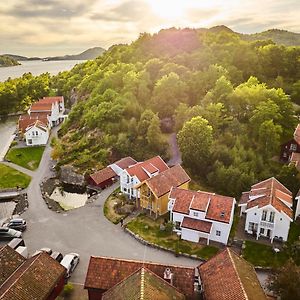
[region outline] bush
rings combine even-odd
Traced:
[[[65,284],[64,288],[63,293],[64,296],[68,296],[72,294],[74,290],[74,287],[72,283],[68,282],[69,283]]]

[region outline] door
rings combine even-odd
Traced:
[[[271,230],[269,229],[267,229],[267,237],[270,238],[271,234]]]

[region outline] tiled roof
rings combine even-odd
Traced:
[[[173,207],[173,211],[186,214],[189,214],[189,210],[190,208],[196,210],[202,211],[206,211],[207,206],[208,204],[210,195],[212,195],[211,193],[201,192],[192,191],[179,188],[172,188],[172,189],[169,196],[170,199],[176,199]]]
[[[49,113],[52,109],[52,103],[50,102],[51,103],[45,102],[46,103],[37,102],[35,103],[33,103],[30,108],[30,112],[39,111],[49,111]]]
[[[113,171],[111,167],[107,167],[105,168],[100,170],[90,175],[90,176],[97,185],[103,182],[116,176],[117,174]]]
[[[131,166],[136,164],[137,162],[136,160],[131,157],[127,157],[123,158],[118,161],[114,162],[114,164],[115,164],[120,167],[120,168],[124,170],[125,169],[126,169]]]
[[[146,173],[145,169],[148,170],[148,168],[153,171],[153,167],[159,170],[159,172],[162,172],[168,169],[168,165],[164,162],[160,156],[156,156],[143,162],[140,162],[126,169],[126,170],[130,176],[136,176],[139,180],[141,182],[149,178],[148,174]]]
[[[243,192],[239,201],[239,204],[246,204],[249,200],[249,196],[250,192]]]
[[[146,165],[142,168],[145,170],[149,173],[151,174],[155,173],[159,171],[158,168],[157,168],[152,164],[151,163]]]
[[[171,188],[174,187],[179,187],[183,184],[190,181],[190,178],[183,168],[179,165],[177,165],[173,167],[164,171],[153,177],[146,180],[147,185],[148,185],[157,198],[158,198],[167,193],[170,192]]]
[[[47,125],[42,122],[43,121],[36,120],[35,122],[29,125],[28,126],[25,131],[27,132],[27,131],[33,127],[35,127],[39,128],[44,131],[47,132],[48,130],[48,129]]]
[[[170,199],[176,199],[173,207],[173,211],[181,213],[188,214],[190,209],[206,212],[205,218],[211,220],[228,223],[230,222],[232,209],[235,203],[235,199],[231,197],[222,196],[217,194],[199,191],[194,191],[186,190],[178,188],[173,188],[169,196]]]
[[[294,132],[294,138],[297,143],[300,144],[300,124],[298,124]]]
[[[212,223],[207,221],[190,218],[185,216],[183,219],[181,226],[182,227],[194,230],[199,231],[206,233],[210,233],[212,225]]]
[[[143,267],[104,293],[101,300],[168,300],[181,300],[186,299],[184,295],[166,281],[149,270]]]
[[[272,177],[266,180],[256,184],[251,187],[250,196],[259,196],[253,200],[249,199],[247,203],[247,209],[253,208],[253,207],[257,206],[261,208],[267,205],[271,205],[280,212],[284,212],[284,213],[291,218],[293,217],[293,212],[291,208],[293,202],[292,193],[279,182],[279,181]],[[285,203],[287,201],[288,205]]]
[[[44,97],[37,102],[42,103],[49,103],[62,102],[64,101],[64,97],[62,96],[56,96],[54,97]]]
[[[262,288],[257,278],[254,268],[247,262],[233,251],[226,247],[224,250],[209,260],[198,267],[203,287],[205,299],[210,300],[265,300],[266,297]]]
[[[32,124],[36,122],[34,121],[40,120],[38,121],[42,122],[46,127],[48,123],[47,113],[36,113],[34,114],[30,114],[32,115],[25,114],[19,117],[18,126],[20,131],[23,133],[25,132],[27,127]]]
[[[206,219],[213,220],[221,222],[228,223],[230,222],[231,214],[233,208],[235,203],[235,199],[231,197],[229,197],[218,195],[212,195],[209,204],[206,215]]]
[[[146,268],[154,273],[159,277],[163,278],[166,268],[170,268],[172,273],[174,274],[173,279],[173,286],[183,294],[189,298],[193,297],[194,293],[194,283],[195,269],[190,267],[185,267],[169,265],[165,265],[149,262],[133,261],[114,258],[102,257],[95,257],[91,256],[85,282],[85,288],[92,289],[108,290],[138,270],[142,267]]]
[[[46,300],[59,281],[64,277],[66,270],[62,265],[52,258],[47,253],[43,252],[25,261],[6,281],[0,288],[0,300]]]
[[[15,251],[10,247],[6,245],[6,246],[0,248],[0,289],[1,291],[1,287],[6,280],[23,264],[26,259],[17,252]]]

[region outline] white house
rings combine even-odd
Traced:
[[[292,193],[282,184],[276,179],[273,177],[252,186],[250,191],[243,193],[238,206],[241,208],[241,214],[246,214],[245,229],[247,233],[255,235],[257,240],[260,237],[267,237],[272,243],[274,238],[285,241],[287,240],[290,226],[290,224],[293,220],[293,212],[292,208],[293,202]]]
[[[300,190],[299,190],[295,198],[297,202],[295,214],[295,221],[300,215]]]
[[[131,166],[135,165],[138,162],[131,157],[125,157],[109,165],[117,175],[120,176],[120,175],[123,171]]]
[[[168,209],[170,212],[170,219],[175,225],[174,231],[181,235],[181,239],[198,243],[201,240],[205,240],[208,245],[210,240],[211,240],[225,244],[227,243],[233,220],[235,203],[236,203],[235,198],[223,196],[217,194],[199,191],[194,191],[177,188],[172,188],[169,195]]]
[[[49,130],[48,126],[40,121],[37,120],[32,124],[27,127],[24,134],[27,146],[43,145],[46,145],[48,141],[49,137]]]
[[[37,113],[43,113],[48,115],[49,120],[51,127],[55,126],[62,122],[66,117],[64,114],[65,109],[63,96],[59,96],[55,97],[44,97],[38,101],[32,104],[28,112],[31,116]]]
[[[134,199],[139,198],[139,193],[135,186],[147,179],[152,177],[168,169],[169,168],[165,162],[164,162],[160,156],[156,156],[143,162],[139,162],[127,168],[120,173],[120,186],[121,192],[128,196],[130,199]]]

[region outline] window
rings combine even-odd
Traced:
[[[124,192],[127,192],[127,188],[124,188]]]
[[[260,228],[260,234],[264,235],[264,230],[265,232],[264,228]]]
[[[32,143],[32,139],[28,139],[28,144],[31,145]]]
[[[33,136],[35,136],[35,132],[33,130],[32,135]]]
[[[290,147],[291,152],[292,151],[296,151],[297,149],[297,145],[295,144],[291,144]]]
[[[248,231],[252,231],[252,232],[257,230],[257,225],[258,227],[257,223],[249,222]]]
[[[130,181],[128,174],[127,177],[127,183],[131,182]]]
[[[262,221],[266,221],[267,217],[267,211],[264,210],[262,214]]]
[[[132,176],[131,181],[132,182],[133,182],[134,178]]]
[[[221,231],[217,230],[216,231],[216,236],[221,236]]]
[[[175,223],[175,227],[177,230],[181,230],[180,223],[181,222],[176,221]]]
[[[275,212],[272,211],[271,213],[270,211],[269,222],[274,223]]]
[[[198,212],[193,212],[193,216],[198,217],[199,213],[198,215]]]
[[[36,131],[36,136],[38,136],[38,131]]]

